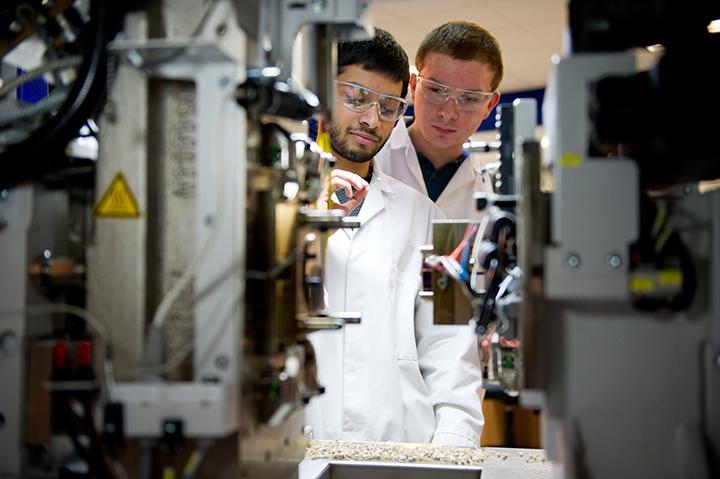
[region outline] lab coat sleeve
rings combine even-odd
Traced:
[[[478,447],[484,421],[481,402],[483,396],[481,364],[477,339],[474,329],[471,325],[433,325],[433,306],[431,301],[418,299],[416,303],[415,329],[419,366],[430,395],[436,418],[436,428],[431,442],[437,444],[467,447]]]

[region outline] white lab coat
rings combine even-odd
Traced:
[[[472,326],[437,326],[432,324],[432,303],[418,298],[422,258],[419,247],[430,239],[432,219],[442,217],[442,213],[425,196],[384,174],[376,166],[366,198],[358,216],[363,225],[357,230],[338,230],[328,240],[325,282],[329,311],[360,311],[361,324],[350,324],[337,331],[319,331],[308,336],[315,349],[319,383],[327,388],[325,394],[312,399],[306,409],[306,422],[312,427],[315,438],[355,441],[395,441],[421,443],[431,442],[461,446],[477,446],[483,422],[481,407],[482,381],[477,341]]]
[[[437,200],[436,204],[449,219],[465,219],[478,220],[484,214],[476,209],[476,202],[473,198],[474,192],[481,192],[492,193],[492,185],[487,175],[483,173],[483,165],[478,156],[470,154],[463,162]],[[410,138],[405,123],[401,120],[397,124],[392,133],[389,140],[375,157],[376,164],[388,175],[401,181],[427,196],[427,189],[422,174],[415,149]]]

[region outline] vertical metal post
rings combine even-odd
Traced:
[[[502,195],[509,195],[514,194],[515,190],[514,167],[514,160],[513,156],[514,148],[514,135],[515,131],[514,126],[514,110],[512,105],[508,104],[502,104],[497,107],[496,124],[499,130],[501,144],[500,149],[500,177],[498,193]]]
[[[0,277],[0,383],[4,389],[0,397],[0,468],[0,475],[20,476],[22,469],[22,447],[24,408],[25,372],[25,353],[24,349],[28,263],[27,236],[32,214],[33,196],[31,187],[21,187],[16,189],[0,191],[0,263],[2,270]]]

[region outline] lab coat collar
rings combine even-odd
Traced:
[[[396,127],[390,139],[390,145],[391,151],[395,150],[410,149],[410,151],[405,151],[401,156],[407,164],[408,169],[412,172],[417,182],[422,188],[423,192],[427,195],[427,190],[415,149],[410,138],[405,122],[401,120]],[[438,199],[440,203],[443,198],[449,196],[454,191],[465,186],[474,181],[483,174],[483,163],[477,155],[470,154],[462,163]],[[390,158],[396,158],[395,154]]]
[[[373,168],[373,174],[370,182],[370,186],[362,207],[360,210],[358,217],[362,224],[365,224],[385,208],[385,196],[393,193],[388,177],[383,173],[374,161]]]
[[[405,121],[401,119],[396,126],[394,131],[390,138],[391,161],[394,161],[400,151],[399,156],[405,161],[407,167],[426,196],[428,194],[427,189],[418,160],[416,151],[413,145],[406,126]]]

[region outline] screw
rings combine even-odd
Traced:
[[[213,220],[214,220],[213,216],[209,214],[205,216],[205,224],[209,226],[213,224]]]
[[[715,361],[717,366],[720,368],[720,355],[719,353],[716,357],[716,361]]]
[[[222,370],[226,369],[229,365],[229,361],[226,355],[221,354],[215,357],[215,364],[217,368]]]
[[[218,25],[216,28],[216,32],[218,36],[223,36],[227,31],[227,27],[225,23]]]
[[[311,4],[313,9],[316,13],[322,12],[326,7],[327,0],[312,0]]]
[[[226,87],[230,82],[230,80],[226,77],[222,77],[219,82],[219,86],[222,88]]]
[[[176,428],[174,424],[170,422],[169,422],[165,424],[165,432],[169,434],[173,434],[176,432]]]
[[[437,279],[436,285],[442,290],[445,290],[448,286],[448,280],[447,276],[444,275]]]
[[[3,201],[7,200],[9,197],[9,190],[7,189],[4,189],[0,190],[0,200]]]
[[[581,261],[579,256],[575,254],[569,254],[566,258],[566,265],[571,268],[575,269],[579,267]]]
[[[615,269],[619,268],[622,264],[622,259],[619,255],[615,254],[609,254],[607,258],[607,262],[608,266],[614,269]]]

